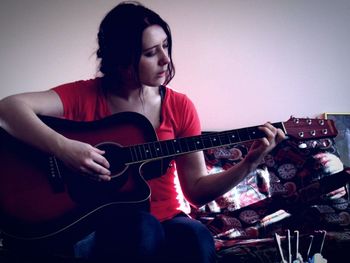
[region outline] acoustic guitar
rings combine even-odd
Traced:
[[[83,225],[89,225],[90,220],[96,220],[100,214],[110,210],[114,211],[124,206],[147,207],[151,193],[147,180],[163,174],[169,159],[173,159],[178,155],[222,146],[231,145],[260,138],[264,136],[257,126],[220,132],[216,132],[190,137],[159,141],[151,124],[144,116],[131,112],[125,112],[116,114],[100,120],[91,122],[79,122],[45,116],[39,116],[43,122],[66,137],[88,143],[106,151],[105,155],[111,166],[112,180],[107,182],[99,182],[80,175],[67,168],[56,158],[14,138],[0,128],[0,230],[9,237],[21,240],[42,240],[62,235]],[[337,136],[337,132],[332,120],[291,118],[287,122],[273,123],[275,127],[280,128],[289,136],[301,141],[305,140]]]

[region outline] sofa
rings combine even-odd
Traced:
[[[313,250],[308,252],[310,259],[317,252],[330,262],[341,262],[350,247],[350,212],[348,186],[350,179],[350,170],[346,168],[342,170],[342,165],[338,155],[337,146],[332,138],[326,138],[302,142],[297,141],[290,138],[278,145],[264,160],[256,171],[248,176],[238,185],[223,196],[201,208],[192,210],[192,216],[205,224],[213,234],[215,240],[219,262],[281,262],[282,259],[276,241],[276,235],[282,237],[281,247],[284,258],[288,260],[288,249],[291,250],[292,259],[296,257],[295,247],[296,241],[296,234],[298,235],[300,256],[306,261],[311,236],[313,240]],[[237,164],[247,153],[251,142],[210,149],[204,151],[207,166],[209,173],[215,173],[226,169]],[[313,156],[321,152],[326,153],[337,167],[331,167],[320,165]],[[287,244],[292,244],[290,249]]]

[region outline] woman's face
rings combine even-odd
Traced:
[[[143,85],[152,86],[156,87],[161,85],[165,82],[167,75],[167,71],[170,60],[168,52],[168,41],[167,36],[163,29],[158,25],[153,25],[148,27],[143,31],[142,42],[142,51],[140,60],[139,65],[139,76],[140,80]]]

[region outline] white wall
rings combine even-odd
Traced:
[[[174,38],[174,57],[177,74],[171,85],[178,90],[187,93],[197,106],[205,130],[220,130],[260,124],[266,121],[285,121],[292,115],[299,117],[314,117],[326,112],[350,112],[350,51],[350,0],[289,0],[211,0],[196,1],[192,0],[145,0],[141,2],[160,13],[171,26]],[[97,27],[104,15],[119,1],[109,0],[3,0],[0,6],[0,74],[2,86],[0,90],[0,98],[19,92],[47,89],[59,84],[75,80],[94,77],[97,67],[95,56]]]

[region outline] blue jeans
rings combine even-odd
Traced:
[[[182,214],[164,222],[160,222],[148,212],[138,211],[128,213],[110,217],[100,224],[95,231],[75,244],[74,251],[76,257],[92,259],[101,262],[190,262],[207,263],[216,261],[216,256],[214,242],[211,234],[203,224]]]

